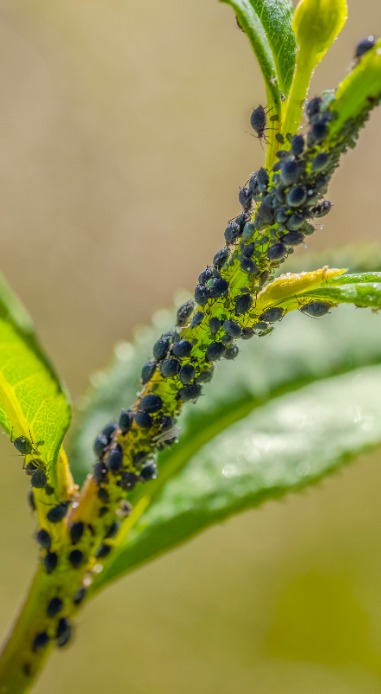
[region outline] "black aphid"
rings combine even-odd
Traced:
[[[107,468],[103,462],[99,462],[94,465],[93,470],[93,476],[97,484],[101,484],[104,480],[106,476],[107,472]]]
[[[49,641],[49,635],[45,632],[43,631],[36,634],[33,640],[32,646],[32,650],[36,652],[41,650],[46,647]]]
[[[149,360],[143,367],[142,369],[141,376],[142,383],[145,384],[149,382],[155,372],[156,368],[156,361],[152,360]]]
[[[104,539],[109,539],[115,537],[119,529],[120,525],[119,521],[114,521],[109,527],[104,536]]]
[[[300,173],[300,167],[297,161],[291,160],[286,160],[281,163],[280,177],[282,182],[286,185],[290,185],[294,183],[298,180]]]
[[[82,551],[78,549],[73,549],[70,553],[68,558],[70,563],[73,567],[74,568],[78,568],[82,565],[84,560],[84,556]]]
[[[145,481],[149,481],[153,479],[156,479],[157,475],[157,467],[155,463],[149,463],[142,468],[140,472],[140,477]]]
[[[245,187],[241,188],[239,192],[239,202],[241,205],[244,211],[247,212],[250,210],[252,203],[252,193],[250,189],[251,188],[245,186]]]
[[[267,255],[268,259],[273,261],[275,260],[279,260],[287,255],[287,249],[284,243],[280,242],[269,247],[267,251]]]
[[[153,356],[159,361],[165,358],[166,356],[171,342],[172,336],[167,335],[163,335],[154,345],[153,350]]]
[[[228,346],[227,346],[223,355],[224,359],[231,360],[235,359],[239,352],[239,349],[237,345],[233,344]]]
[[[195,368],[190,364],[184,364],[181,368],[179,373],[179,377],[182,384],[185,385],[189,384],[194,378],[195,376]]]
[[[313,301],[301,307],[300,311],[305,314],[312,317],[317,318],[321,317],[328,313],[331,307],[331,305],[325,302],[319,301]]]
[[[219,360],[222,357],[225,350],[225,346],[220,342],[214,342],[209,345],[206,351],[206,360],[211,362]]]
[[[36,509],[35,501],[33,491],[31,490],[29,490],[27,496],[27,501],[32,511],[35,511]]]
[[[145,412],[137,411],[139,412],[134,413],[134,418],[136,423],[140,428],[145,429],[149,429],[153,424],[153,419],[149,413]]]
[[[123,435],[126,435],[130,430],[132,426],[133,420],[133,415],[131,411],[132,410],[126,410],[122,409],[119,418],[119,426]]]
[[[264,321],[268,323],[273,323],[278,321],[282,319],[285,312],[283,308],[277,307],[271,307],[266,310],[260,315],[260,321]]]
[[[198,278],[198,280],[199,284],[204,285],[205,285],[207,281],[213,277],[213,270],[211,267],[207,267],[206,269],[201,272]]]
[[[97,491],[97,495],[100,501],[105,504],[106,503],[108,503],[110,497],[107,489],[103,487],[99,487]]]
[[[290,246],[294,246],[298,245],[303,242],[304,238],[304,234],[300,231],[290,231],[290,232],[283,236],[281,238],[282,243],[283,243]]]
[[[235,311],[236,315],[241,315],[249,311],[253,303],[253,299],[251,295],[247,293],[244,293],[236,298],[235,307]]]
[[[102,457],[108,445],[108,441],[106,436],[103,434],[99,434],[96,438],[93,445],[93,449],[95,453],[98,457]]]
[[[31,477],[31,483],[32,487],[39,489],[41,489],[45,487],[47,483],[47,476],[44,470],[40,468],[34,471]]]
[[[80,541],[83,535],[85,527],[84,523],[81,521],[75,521],[70,525],[69,530],[70,537],[72,544],[75,544]]]
[[[194,309],[194,303],[192,300],[188,300],[178,309],[177,314],[177,326],[181,327],[185,326],[192,313]]]
[[[48,531],[44,529],[40,529],[36,534],[36,539],[38,544],[43,548],[47,550],[49,550],[51,546],[51,537]]]
[[[191,322],[190,327],[192,329],[196,327],[201,323],[203,319],[205,314],[203,312],[199,311],[197,311],[194,315]]]
[[[241,269],[248,274],[255,275],[257,275],[259,272],[258,266],[256,264],[252,259],[248,257],[242,256],[240,260]]]
[[[246,340],[251,338],[254,334],[254,332],[253,328],[249,327],[246,327],[242,329],[241,338]]]
[[[62,502],[55,506],[50,509],[47,514],[47,519],[52,523],[57,523],[63,520],[67,514],[68,510],[69,502]]]
[[[325,200],[317,204],[312,210],[312,212],[313,216],[318,218],[327,215],[330,211],[332,207],[332,203],[329,200]]]
[[[233,338],[238,338],[241,334],[241,328],[239,324],[235,321],[233,320],[226,320],[223,324],[223,328],[227,334],[231,336]]]
[[[376,40],[374,36],[368,36],[357,43],[355,50],[354,59],[358,59],[375,46]]]
[[[307,198],[307,190],[305,186],[301,185],[302,186],[293,186],[287,194],[287,202],[290,207],[300,207],[306,202]]]
[[[192,383],[194,384],[187,385],[181,388],[178,392],[178,398],[184,402],[195,400],[201,395],[202,390],[201,386],[197,383]],[[218,343],[213,343],[216,344]]]
[[[307,105],[306,110],[307,115],[310,119],[319,114],[320,113],[321,105],[322,102],[321,97],[315,97],[309,101]]]
[[[320,152],[312,161],[312,171],[315,172],[319,172],[324,170],[328,165],[330,161],[329,156],[326,152]]]
[[[115,422],[109,424],[104,427],[101,433],[106,437],[108,443],[112,442],[113,435],[117,428],[118,428],[118,424]]]
[[[212,317],[209,321],[209,327],[210,331],[213,336],[217,333],[221,326],[222,322],[221,320],[216,317]]]
[[[297,157],[301,156],[303,152],[304,148],[304,139],[302,135],[296,135],[292,138],[291,145],[291,151],[294,156]]]
[[[223,296],[228,292],[229,286],[228,281],[222,278],[216,278],[208,281],[207,287],[210,298],[219,298]]]
[[[225,240],[228,246],[234,243],[240,236],[242,232],[241,233],[241,228],[235,221],[231,221],[226,228],[224,234]]]
[[[322,142],[327,135],[328,131],[327,123],[323,120],[317,120],[312,126],[311,130],[308,135],[309,144],[318,144]]]
[[[86,595],[87,590],[85,587],[81,587],[74,596],[73,599],[73,604],[77,606],[79,606],[82,602]]]
[[[225,247],[224,247],[217,252],[214,257],[213,260],[214,267],[218,270],[220,270],[226,262],[230,256],[230,252],[229,248]]]
[[[154,413],[158,411],[162,408],[163,404],[162,398],[160,396],[151,393],[143,397],[138,404],[138,407],[140,411],[151,413]],[[175,343],[178,344],[180,343]]]
[[[121,488],[126,491],[128,490],[132,490],[136,485],[138,480],[138,478],[134,473],[128,472],[123,472],[121,477],[120,484]]]
[[[270,205],[263,201],[259,206],[257,210],[257,220],[264,225],[273,223],[275,219],[275,214],[273,209]]]
[[[62,599],[56,596],[51,599],[48,603],[46,613],[49,618],[53,618],[62,611],[63,607],[63,603]]]
[[[267,114],[265,108],[261,105],[260,105],[253,110],[250,117],[250,124],[252,128],[256,134],[255,136],[260,140],[266,140],[265,132],[269,129],[267,126]],[[273,120],[277,118],[277,116],[273,116]]]
[[[258,190],[262,193],[266,192],[269,184],[269,176],[267,170],[263,167],[262,167],[258,170],[257,175],[257,182]]]
[[[180,369],[180,363],[177,359],[173,358],[169,358],[164,360],[161,364],[161,374],[166,378],[174,377],[179,373]]]
[[[305,220],[305,215],[301,213],[297,212],[295,212],[287,219],[286,224],[286,226],[289,231],[296,231],[300,229],[303,225]]]
[[[71,624],[67,618],[61,618],[58,624],[56,634],[56,642],[58,647],[62,647],[66,645],[70,641],[72,634],[72,628]]]
[[[179,358],[183,358],[189,356],[192,350],[192,343],[186,340],[179,340],[179,341],[175,343],[172,350],[174,355]]]
[[[198,284],[195,289],[194,293],[195,301],[201,306],[205,306],[208,301],[209,297],[208,291],[206,287],[204,285]]]
[[[106,544],[101,544],[98,548],[95,556],[98,558],[104,558],[108,556],[112,549],[112,545]]]
[[[122,467],[123,463],[123,449],[118,443],[115,448],[111,451],[106,462],[108,469],[113,473],[119,472]]]
[[[43,561],[47,573],[49,574],[53,572],[56,568],[58,564],[58,555],[54,552],[48,552],[45,556]]]

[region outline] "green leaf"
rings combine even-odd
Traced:
[[[270,105],[274,105],[277,111],[280,112],[280,92],[287,96],[291,83],[295,66],[296,42],[291,26],[292,14],[292,3],[288,0],[279,0],[275,2],[269,2],[265,0],[220,0],[232,6],[236,14],[239,24],[248,37],[261,68],[264,77]]]
[[[377,309],[381,308],[381,273],[361,273],[363,274],[345,275],[334,278],[321,287],[299,294],[298,299],[308,298],[330,302],[337,304],[346,303],[353,304],[358,307],[365,308],[369,307]]]
[[[329,139],[334,138],[347,122],[361,117],[362,113],[369,111],[369,103],[379,102],[381,95],[381,38],[371,50],[364,54],[354,67],[354,68],[340,84],[337,89],[334,107],[336,118],[331,124],[329,132]]]
[[[44,353],[34,333],[31,321],[25,309],[14,295],[4,279],[0,277],[0,424],[13,439],[22,435],[36,443],[43,441],[38,447],[38,458],[44,461],[49,478],[49,482],[55,489],[58,495],[71,483],[64,452],[60,453],[61,443],[70,421],[71,411],[66,391],[60,382],[50,362]],[[36,494],[42,496],[43,492],[39,490]]]
[[[295,10],[292,25],[296,36],[298,47],[298,62],[300,69],[313,71],[322,59],[342,30],[346,22],[348,14],[347,0],[300,0]]]
[[[282,131],[284,135],[296,133],[300,124],[304,102],[306,98],[314,70],[341,31],[347,19],[347,0],[300,0],[295,10],[292,26],[295,32],[298,46],[297,51],[296,64],[289,96],[283,106],[282,123]]]
[[[124,545],[117,547],[113,558],[95,579],[92,590],[97,590],[124,573],[189,539],[198,532],[231,515],[315,483],[364,451],[371,449],[381,442],[381,407],[379,393],[381,386],[381,365],[355,370],[351,373],[308,386],[295,393],[276,398],[231,426],[188,458],[186,465],[174,478],[169,480],[151,505],[143,496],[135,507],[137,516],[143,507],[145,513],[139,517],[124,537]]]
[[[298,309],[305,303],[312,300],[323,301],[338,305],[342,303],[348,303],[363,308],[372,308],[377,309],[381,308],[381,273],[377,272],[350,274],[343,274],[343,270],[339,271],[323,268],[324,269],[298,274],[291,274],[281,275],[271,283],[258,295],[256,308],[258,313],[271,306],[281,306],[288,311]]]

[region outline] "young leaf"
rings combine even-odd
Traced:
[[[270,3],[265,0],[220,0],[232,6],[236,13],[238,22],[243,31],[247,34],[262,71],[268,95],[269,105],[274,105],[277,111],[280,111],[280,92],[287,96],[291,83],[295,65],[296,43],[291,25],[292,13],[292,3],[288,0],[280,0]]]
[[[368,104],[378,102],[381,96],[381,38],[376,43],[374,47],[361,57],[357,62],[352,71],[340,84],[337,89],[334,109],[336,116],[330,127],[329,135],[329,139],[334,139],[336,135],[347,122],[361,118],[363,112],[368,109]]]
[[[31,321],[25,309],[13,294],[4,279],[0,277],[0,424],[13,440],[21,436],[26,437],[31,442],[36,452],[34,456],[44,461],[50,484],[54,488],[58,497],[66,494],[72,483],[65,455],[60,449],[63,437],[69,425],[71,412],[67,394],[34,334]],[[31,460],[33,456],[27,456],[27,460]]]
[[[198,532],[230,515],[315,483],[361,453],[381,444],[381,410],[379,392],[381,385],[381,366],[357,369],[351,374],[325,380],[274,400],[231,426],[192,456],[192,451],[183,470],[166,484],[162,492],[148,509],[148,500],[143,497],[135,508],[138,516],[140,508],[147,509],[126,534],[124,545],[120,546],[102,573],[95,578],[93,590],[98,590],[120,575],[187,540]]]
[[[362,273],[364,274],[344,275],[331,279],[319,287],[299,294],[297,298],[293,297],[291,302],[287,302],[287,308],[293,305],[295,309],[300,307],[300,300],[309,299],[330,302],[334,304],[348,303],[357,306],[355,307],[381,309],[381,273]]]
[[[315,300],[330,302],[334,304],[349,303],[358,307],[381,308],[381,273],[376,272],[355,274],[343,274],[345,270],[340,271],[323,268],[322,270],[302,273],[298,275],[289,273],[276,279],[258,295],[257,304],[258,310],[264,310],[271,306],[280,306],[287,311],[300,308],[306,301]]]
[[[300,0],[295,10],[292,24],[298,44],[298,63],[301,69],[313,71],[322,59],[343,28],[347,19],[348,9],[346,0]]]
[[[295,33],[298,46],[297,51],[296,66],[289,96],[283,107],[282,126],[284,134],[296,132],[299,126],[303,107],[312,75],[314,70],[344,26],[347,18],[347,0],[300,0],[295,11],[292,25]]]

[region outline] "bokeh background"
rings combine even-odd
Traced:
[[[237,213],[237,190],[264,155],[257,141],[248,135],[251,108],[265,100],[262,82],[246,39],[236,27],[232,10],[214,0],[4,0],[0,0],[0,267],[33,316],[41,338],[76,400],[86,387],[90,373],[108,362],[116,341],[131,337],[134,324],[147,321],[154,310],[170,303],[177,288],[192,288],[198,273],[221,244],[225,221]],[[140,694],[230,694],[238,692],[261,694],[375,694],[381,691],[381,475],[379,454],[362,460],[317,488],[228,521],[107,589],[79,615],[76,646],[53,656],[36,690],[41,694],[83,691]],[[334,247],[355,240],[377,240],[380,236],[381,116],[375,112],[355,152],[347,156],[334,181],[330,197],[336,204],[322,231],[312,237],[310,249]],[[5,635],[35,565],[34,523],[24,502],[27,484],[14,451],[4,435],[0,442],[2,463],[0,493],[0,626]],[[313,92],[333,86],[348,72],[355,42],[369,33],[381,33],[380,0],[349,0],[350,17],[345,30],[314,77]]]

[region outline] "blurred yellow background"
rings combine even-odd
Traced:
[[[130,337],[134,324],[146,321],[155,309],[170,302],[177,288],[192,288],[198,273],[221,245],[225,221],[238,212],[237,191],[264,156],[257,141],[248,135],[251,107],[264,102],[264,88],[246,39],[236,27],[232,10],[214,0],[49,0],[0,0],[0,150],[1,268],[30,311],[43,342],[76,399],[84,390],[90,373],[108,362],[115,342]],[[226,522],[109,588],[80,613],[75,647],[54,655],[36,689],[39,694],[77,692],[124,694],[230,694],[238,692],[261,694],[373,694],[381,692],[381,486],[380,455],[373,455],[312,490]],[[329,198],[336,204],[323,229],[310,241],[310,249],[333,247],[355,240],[380,239],[381,118],[375,112],[355,152],[347,156],[334,181]],[[0,569],[0,625],[5,635],[35,565],[34,524],[23,500],[28,487],[14,450],[3,435],[1,442],[2,467],[0,493],[1,558]],[[355,42],[369,33],[381,34],[380,0],[349,0],[350,16],[347,26],[314,78],[313,92],[332,87],[348,72]]]

